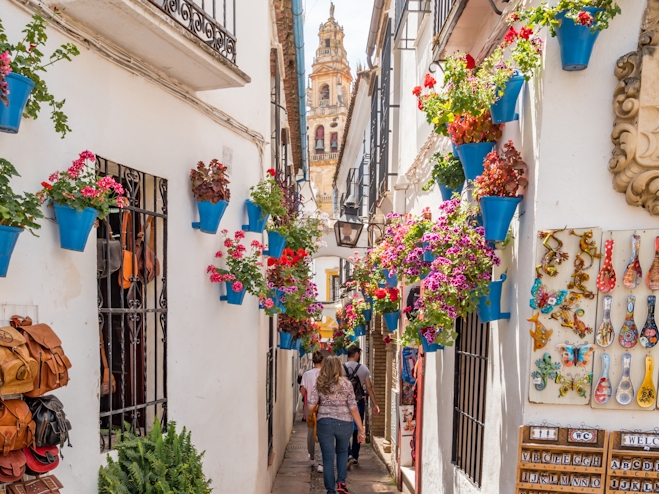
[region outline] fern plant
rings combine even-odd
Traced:
[[[202,467],[202,460],[204,453],[198,453],[191,441],[191,433],[184,428],[181,433],[177,435],[175,422],[167,423],[167,432],[164,436],[159,420],[155,419],[153,428],[146,437],[138,437],[127,431],[117,444],[118,460],[114,461],[108,454],[108,464],[99,469],[98,494],[209,494],[211,481],[206,479]]]

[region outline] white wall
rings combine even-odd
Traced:
[[[0,134],[0,155],[13,163],[22,176],[11,183],[16,190],[36,191],[52,171],[66,169],[84,148],[127,166],[168,179],[168,215],[169,234],[167,284],[168,319],[167,324],[169,418],[190,429],[198,450],[206,450],[204,469],[217,492],[268,492],[290,433],[292,422],[291,352],[280,352],[278,398],[275,415],[275,464],[267,469],[267,434],[265,390],[268,323],[255,298],[248,295],[242,307],[219,302],[219,287],[210,283],[204,271],[221,245],[219,236],[206,235],[192,229],[189,222],[196,220],[195,204],[189,189],[189,170],[200,160],[222,159],[225,146],[232,150],[231,203],[221,223],[231,231],[239,229],[243,222],[244,200],[269,163],[269,149],[262,165],[257,146],[142,79],[110,63],[79,43],[81,55],[73,60],[52,66],[44,77],[52,93],[67,100],[64,110],[74,131],[62,141],[54,132],[46,108],[37,121],[23,120],[19,135]],[[96,255],[93,233],[83,254],[60,249],[57,226],[45,220],[38,238],[21,234],[6,280],[0,280],[0,303],[38,304],[40,321],[53,326],[73,364],[70,386],[55,393],[63,402],[72,426],[72,444],[56,473],[69,492],[96,493],[97,471],[105,456],[99,454],[99,363],[96,297]],[[211,92],[202,96],[269,140],[270,133],[270,11],[267,0],[242,0],[238,16],[238,64],[253,80],[244,88]],[[1,2],[0,15],[11,41],[17,38],[30,17],[12,2]],[[69,40],[50,28],[48,50]],[[247,237],[262,240],[261,235],[249,233]]]

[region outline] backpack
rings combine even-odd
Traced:
[[[351,383],[353,387],[354,392],[356,401],[361,401],[364,397],[364,392],[362,384],[360,379],[358,375],[358,371],[362,364],[358,364],[353,370],[349,369],[344,363],[344,370],[347,378]]]
[[[63,405],[59,399],[53,395],[49,395],[37,398],[26,398],[25,400],[32,414],[33,419],[35,423],[35,446],[38,448],[48,446],[58,446],[63,447],[66,441],[70,447],[69,432],[72,427],[63,410]]]
[[[35,359],[31,357],[26,344],[26,339],[17,330],[12,327],[4,327],[0,329],[0,395],[24,394],[33,390],[35,379],[38,373],[38,363]]]
[[[17,399],[13,399],[0,402],[0,440],[2,440],[0,447],[0,453],[6,455],[11,451],[21,450],[26,447],[34,444],[35,423],[32,419],[32,415],[28,406],[23,400]]]

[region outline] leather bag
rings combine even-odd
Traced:
[[[138,262],[139,275],[141,280],[146,284],[152,282],[156,277],[160,275],[160,264],[155,252],[155,238],[156,232],[154,216],[149,216],[145,223],[144,229],[137,235],[135,252]],[[148,243],[144,244],[144,238],[149,231],[148,239]]]
[[[307,424],[309,428],[313,428],[314,432],[314,441],[318,443],[317,434],[317,414],[319,409],[319,405],[317,405],[310,411],[309,412],[307,418]]]
[[[27,346],[30,356],[38,363],[38,370],[33,382],[33,390],[22,393],[30,397],[38,397],[48,392],[67,385],[69,380],[68,370],[72,365],[62,348],[60,339],[48,325],[44,324],[33,325],[29,317],[22,320],[15,315],[12,319],[12,323],[21,333],[27,342]]]
[[[35,423],[32,419],[32,414],[27,404],[23,400],[17,399],[13,399],[0,402],[0,439],[2,442],[0,445],[2,455],[6,455],[11,451],[21,450],[26,447],[34,444]]]
[[[14,482],[22,478],[26,471],[26,457],[22,450],[8,452],[5,456],[0,456],[0,482]]]
[[[106,221],[106,228],[108,229],[110,239],[102,238],[97,238],[97,278],[102,279],[119,270],[121,266],[122,258],[122,251],[121,242],[118,240],[114,240],[111,227],[109,221]]]
[[[138,275],[139,264],[138,259],[135,253],[135,247],[133,240],[133,232],[132,211],[123,211],[121,235],[122,259],[122,266],[118,278],[118,283],[123,288],[128,290],[131,286],[131,278],[136,278]]]
[[[9,494],[59,494],[63,486],[59,480],[54,475],[47,475],[49,476],[40,477],[36,479],[25,482],[23,481],[9,485],[8,490]]]
[[[109,367],[107,356],[105,350],[105,346],[103,334],[103,330],[100,330],[100,350],[102,365],[103,366],[102,377],[100,388],[101,396],[106,396],[109,394],[113,394],[116,390],[116,380]]]
[[[38,447],[34,448],[30,447],[22,449],[26,459],[26,473],[29,475],[37,476],[54,470],[59,464],[59,449],[55,446],[46,446],[44,447]]]
[[[0,331],[0,395],[23,394],[32,391],[34,387],[34,381],[38,374],[38,364],[36,360],[30,356],[25,337],[18,331],[12,327],[2,327]]]
[[[63,447],[66,441],[70,447],[69,432],[72,428],[70,421],[67,419],[61,402],[54,394],[37,398],[26,398],[25,400],[32,415],[35,425],[35,447],[58,446]]]

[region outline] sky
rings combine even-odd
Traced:
[[[356,68],[359,61],[364,67],[366,63],[366,46],[374,0],[333,0],[335,5],[335,20],[343,27],[345,35],[344,44],[348,57],[353,76],[356,77]],[[318,44],[318,27],[329,19],[330,0],[303,0],[305,19],[304,29],[305,33],[306,76],[310,73],[313,60]]]

